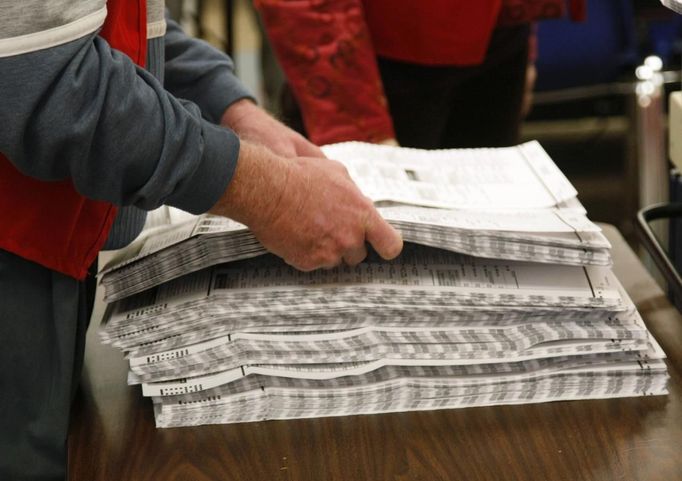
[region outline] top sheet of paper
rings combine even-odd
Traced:
[[[433,207],[468,209],[488,209],[547,208],[560,207],[562,203],[575,197],[577,192],[538,143],[534,141],[513,147],[495,148],[435,150],[431,151],[352,142],[329,145],[322,147],[326,155],[343,163],[362,192],[376,202],[392,202]]]

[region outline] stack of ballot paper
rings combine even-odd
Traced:
[[[573,189],[536,142],[508,149],[479,149],[429,152],[418,150],[350,143],[325,147],[327,155],[344,160],[356,182],[382,206],[381,213],[404,234],[406,248],[396,260],[384,261],[372,253],[361,265],[300,273],[264,250],[244,226],[213,216],[183,217],[170,225],[152,217],[152,226],[138,242],[115,257],[102,276],[109,303],[101,332],[102,341],[123,350],[130,364],[129,382],[142,385],[143,395],[153,397],[157,425],[162,427],[551,401],[665,394],[668,377],[662,350],[650,335],[634,305],[610,269],[609,243],[585,216]],[[510,195],[518,188],[518,197],[505,203],[492,186],[502,182]],[[401,183],[424,183],[429,185],[403,189]],[[513,175],[504,168],[508,165],[520,171]]]
[[[384,218],[401,232],[405,241],[482,257],[573,265],[610,265],[609,244],[598,227],[587,219],[572,187],[537,142],[506,149],[471,149],[440,151],[427,151],[354,143],[338,144],[324,148],[327,154],[343,160],[352,176],[365,193],[377,203]],[[244,225],[223,218],[205,215],[151,231],[125,251],[124,255],[101,273],[106,301],[118,300],[175,278],[219,263],[239,260],[264,254],[265,250]]]

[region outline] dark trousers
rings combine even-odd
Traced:
[[[0,250],[0,368],[0,481],[64,480],[66,475],[67,445],[70,407],[81,373],[86,333],[94,298],[95,277],[91,276],[86,281],[80,282]]]
[[[485,60],[481,65],[470,67],[432,67],[378,58],[378,65],[398,141],[402,146],[428,149],[443,148],[488,147],[506,146],[518,143],[521,120],[521,110],[525,84],[530,28],[527,24],[514,27],[496,29],[492,36]],[[283,119],[295,129],[305,134],[300,111],[290,91],[284,93],[282,101]]]
[[[392,61],[380,58],[378,63],[398,141],[402,146],[428,149],[442,148],[489,147],[507,146],[518,143],[521,118],[521,110],[528,56],[529,27],[525,25],[517,27],[498,29],[494,32],[484,64],[472,67],[428,67]]]

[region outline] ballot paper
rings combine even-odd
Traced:
[[[588,220],[572,186],[536,141],[514,147],[490,149],[456,149],[427,151],[354,142],[324,146],[325,154],[344,163],[360,189],[378,205],[383,216],[400,231],[406,241],[483,257],[574,265],[610,265],[609,245],[597,226]],[[169,225],[163,225],[163,216],[157,215],[150,220],[151,229],[139,240],[115,255],[101,273],[106,301],[115,301],[189,273],[213,265],[262,255],[266,251],[245,226],[229,220],[212,216],[189,217],[171,213],[167,217]],[[172,216],[185,222],[173,222]]]
[[[502,262],[472,257],[427,247],[408,245],[397,259],[383,262],[375,256],[354,267],[345,266],[306,273],[295,270],[276,257],[269,256],[236,265],[227,264],[207,269],[167,283],[148,291],[110,304],[102,339],[126,350],[136,344],[152,342],[184,331],[187,340],[186,324],[192,324],[191,336],[200,335],[199,327],[210,327],[212,335],[219,324],[231,331],[235,321],[254,329],[266,329],[279,323],[285,328],[295,322],[304,329],[321,330],[334,325],[336,318],[348,323],[354,318],[378,318],[393,315],[392,323],[400,323],[405,316],[396,317],[397,312],[419,312],[421,319],[433,322],[440,318],[471,317],[475,307],[490,311],[505,309],[512,313],[515,307],[527,315],[537,308],[559,312],[600,307],[614,312],[625,309],[614,277],[609,268],[564,266],[514,261]],[[339,317],[344,311],[352,315]]]
[[[561,207],[576,196],[577,192],[538,142],[534,141],[512,147],[495,148],[426,150],[371,144],[359,142],[349,142],[324,146],[323,151],[328,157],[342,162],[364,194],[376,202],[390,202],[431,207],[462,209],[535,209]]]
[[[382,216],[401,232],[406,246],[399,257],[387,262],[373,252],[359,265],[302,273],[267,252],[245,226],[222,217],[192,215],[164,207],[152,214],[142,235],[130,247],[117,253],[100,274],[108,304],[100,331],[101,341],[121,349],[130,365],[128,383],[141,386],[142,394],[152,399],[157,427],[163,427],[392,412],[666,394],[668,376],[664,354],[611,269],[610,245],[598,226],[588,219],[571,185],[535,141],[512,148],[427,151],[354,143],[325,146],[326,154],[343,162],[362,191],[374,200]]]
[[[428,328],[422,327],[405,327],[397,328],[373,326],[323,334],[236,333],[199,343],[167,351],[129,358],[130,367],[141,381],[162,381],[232,370],[248,364],[275,364],[284,358],[289,362],[296,360],[302,364],[340,363],[350,359],[356,362],[374,362],[382,359],[401,360],[405,362],[416,359],[423,365],[458,364],[470,364],[499,359],[521,358],[528,359],[540,356],[543,351],[540,345],[558,347],[561,341],[567,341],[564,346],[575,347],[580,341],[591,340],[587,344],[594,352],[597,340],[603,340],[598,349],[606,351],[646,345],[648,334],[644,327],[605,320],[598,322],[575,321],[567,322],[537,322],[499,327],[484,327],[468,326]],[[444,351],[443,343],[449,344]]]
[[[126,350],[131,369],[130,383],[141,384],[143,395],[154,398],[157,426],[162,427],[426,409],[435,409],[528,402],[665,394],[667,375],[662,352],[651,337],[634,306],[608,267],[562,265],[483,259],[417,245],[408,245],[399,258],[388,262],[373,257],[353,268],[345,267],[308,273],[300,273],[273,256],[218,265],[183,277],[109,305],[101,334],[104,341]]]
[[[183,393],[164,392],[153,397],[157,426],[164,427],[338,415],[509,404],[544,402],[554,400],[589,399],[662,394],[666,392],[666,368],[660,348],[654,343],[645,351],[635,354],[611,353],[576,356],[560,356],[534,360],[494,364],[483,364],[460,366],[384,366],[359,374],[323,379],[302,378],[293,376],[273,376],[257,366],[249,373],[218,387]]]
[[[610,265],[609,244],[598,227],[579,212],[563,209],[539,210],[530,215],[525,211],[498,212],[436,209],[410,206],[392,206],[378,209],[384,218],[400,231],[405,241],[483,257],[572,265]],[[101,272],[106,301],[115,301],[211,265],[254,257],[267,252],[245,226],[222,217],[204,215],[191,218],[179,224],[157,227],[116,256]]]
[[[261,421],[275,419],[319,418],[319,417],[473,407],[500,405],[537,403],[541,402],[626,397],[659,394],[664,390],[665,379],[649,372],[632,374],[627,371],[617,371],[597,376],[593,375],[543,379],[508,384],[502,383],[484,387],[468,387],[448,390],[442,389],[418,390],[414,385],[398,391],[392,396],[349,396],[346,392],[331,393],[321,398],[326,402],[312,402],[298,391],[262,388],[240,395],[233,395],[223,404],[208,408],[184,405],[182,409],[162,403],[155,403],[155,414],[158,427],[172,427]],[[664,370],[664,364],[658,364],[659,371]],[[344,402],[332,403],[336,399],[344,399]],[[443,393],[434,397],[433,392]]]

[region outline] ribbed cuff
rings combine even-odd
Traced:
[[[200,163],[191,177],[184,181],[180,189],[167,198],[166,204],[176,207],[194,214],[200,214],[209,210],[220,198],[224,193],[236,170],[240,147],[240,141],[234,132],[214,125],[206,121],[202,121],[202,129],[204,141],[203,155]]]
[[[125,206],[119,208],[118,212],[108,236],[107,241],[101,250],[112,250],[119,249],[127,245],[135,239],[143,229],[147,214],[147,212],[134,206]]]

